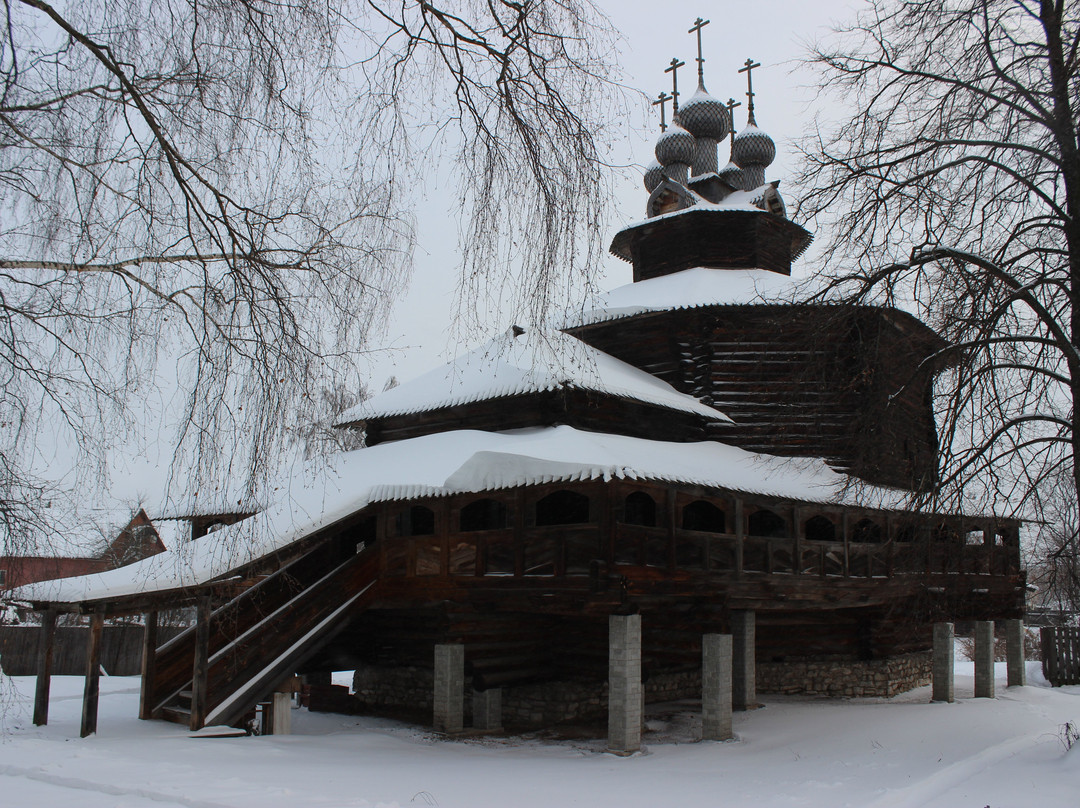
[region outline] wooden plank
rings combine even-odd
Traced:
[[[46,609],[42,614],[42,619],[39,637],[36,684],[33,723],[38,726],[43,726],[48,723],[49,699],[54,652],[54,643],[57,614],[56,609]]]
[[[84,687],[80,736],[86,737],[97,732],[97,728],[99,693],[100,661],[101,642],[104,625],[104,614],[97,612],[92,615],[87,651],[87,660]]]
[[[158,628],[158,611],[151,611],[145,614],[145,622],[143,634],[139,715],[140,719],[147,720],[151,718],[154,707],[153,699],[156,664]]]
[[[197,603],[197,615],[194,656],[192,675],[192,687],[190,729],[196,731],[203,728],[207,714],[208,688],[209,643],[210,633],[211,603],[209,594],[201,594]]]

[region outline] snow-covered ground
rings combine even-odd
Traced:
[[[33,678],[4,680],[0,701],[5,707],[0,738],[0,806],[71,806],[81,808],[190,808],[316,806],[440,806],[444,808],[603,806],[666,808],[754,806],[857,806],[1077,808],[1080,803],[1080,743],[1067,753],[1062,740],[1063,724],[1080,725],[1080,687],[1052,689],[1042,680],[1037,663],[1029,663],[1030,687],[1005,689],[1003,665],[999,665],[996,700],[974,700],[971,663],[957,663],[957,704],[930,704],[928,687],[891,700],[830,701],[766,696],[764,709],[735,715],[736,741],[724,743],[693,742],[701,727],[690,703],[651,708],[643,753],[623,759],[604,753],[602,739],[536,737],[442,739],[421,728],[387,720],[293,711],[293,736],[194,739],[178,725],[137,721],[138,679],[103,677],[99,734],[78,739],[82,682],[78,677],[54,677],[49,727],[35,729],[30,721]]]

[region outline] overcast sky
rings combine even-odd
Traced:
[[[687,63],[680,76],[680,91],[692,95],[696,82],[696,39],[687,31],[699,15],[711,21],[703,32],[706,86],[715,97],[744,102],[735,112],[736,131],[746,124],[746,77],[736,72],[749,56],[763,65],[754,71],[755,106],[758,123],[777,142],[777,157],[766,177],[784,180],[797,164],[790,142],[801,134],[814,116],[812,78],[798,68],[805,41],[826,36],[833,22],[851,18],[861,3],[856,0],[758,0],[754,3],[724,4],[676,0],[648,3],[606,1],[600,2],[623,35],[620,57],[626,85],[654,99],[661,90],[670,91],[670,76],[662,72],[674,56]],[[382,349],[372,354],[368,388],[377,393],[391,375],[404,382],[504,331],[511,323],[493,315],[487,334],[472,334],[466,342],[450,328],[459,259],[454,249],[458,231],[454,216],[460,200],[452,187],[434,187],[416,217],[419,228],[415,273],[407,294],[399,299]],[[630,166],[615,178],[615,217],[601,237],[605,246],[620,227],[643,218],[646,195],[641,180],[643,169],[653,158],[653,145],[659,130],[657,112],[643,100],[624,122],[626,137],[609,157],[614,164]],[[156,457],[150,446],[142,457],[114,453],[112,502],[100,504],[112,510],[143,500],[151,509],[159,499],[168,457]],[[601,290],[631,282],[630,265],[608,256],[600,282]],[[803,259],[794,269],[798,275],[812,270],[812,260]],[[787,183],[780,188],[790,202],[798,191]]]
[[[828,36],[832,25],[850,19],[864,3],[857,0],[773,0],[723,4],[677,0],[644,3],[601,0],[600,5],[623,36],[620,58],[627,86],[654,98],[663,90],[670,92],[670,76],[662,72],[674,56],[687,63],[680,71],[680,93],[692,94],[696,83],[696,39],[687,32],[699,15],[711,23],[703,29],[706,87],[712,95],[725,101],[732,97],[744,104],[734,111],[736,132],[746,124],[746,78],[737,71],[749,57],[763,65],[753,72],[757,123],[777,141],[777,157],[766,176],[784,181],[798,163],[791,142],[802,134],[816,114],[834,118],[843,111],[816,109],[812,77],[798,64],[808,41]],[[457,231],[449,226],[456,198],[432,196],[418,216],[420,228],[415,274],[408,294],[399,300],[385,344],[393,350],[375,355],[369,384],[376,393],[391,374],[404,381],[474,346],[460,342],[450,327],[458,258],[450,248]],[[633,166],[617,178],[616,218],[602,236],[605,246],[619,227],[642,218],[646,195],[641,183],[642,168],[650,162],[659,122],[655,107],[647,111],[644,103],[625,120],[627,137],[611,156],[613,163]],[[600,283],[603,290],[631,282],[630,265],[608,256]],[[782,182],[781,190],[790,201],[798,189]],[[795,268],[797,273],[810,272],[811,255]],[[510,323],[491,322],[491,337]]]

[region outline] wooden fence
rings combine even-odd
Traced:
[[[143,627],[138,625],[113,625],[105,627],[102,639],[101,664],[106,673],[113,676],[136,675],[140,673],[142,648]],[[0,670],[11,676],[27,676],[36,674],[37,656],[40,628],[36,626],[0,626]],[[85,675],[89,627],[57,627],[55,631],[53,658],[53,675]],[[161,645],[185,629],[179,627],[161,626],[158,630],[158,641]]]
[[[1080,684],[1080,627],[1041,627],[1042,662],[1044,675],[1053,686],[1073,685]]]

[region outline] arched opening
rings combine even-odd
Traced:
[[[589,498],[577,492],[566,490],[560,490],[545,496],[536,503],[536,526],[540,527],[573,524],[589,523]]]
[[[629,494],[625,500],[624,519],[625,524],[652,527],[656,527],[656,502],[650,495],[644,492],[639,491]]]
[[[787,520],[770,510],[762,509],[751,514],[748,521],[748,531],[750,536],[773,538],[788,538]]]
[[[415,505],[400,514],[398,518],[399,522],[399,532],[401,536],[416,536],[433,535],[435,531],[435,515],[432,509],[419,505]]]
[[[508,524],[508,512],[505,504],[494,499],[486,498],[471,502],[462,508],[460,514],[460,531],[469,532],[504,529]]]
[[[687,530],[717,533],[726,533],[726,513],[714,504],[704,500],[697,500],[686,505],[682,512],[682,529]]]
[[[915,526],[911,525],[903,525],[895,532],[895,541],[899,543],[910,543],[915,541],[917,537],[917,532]]]
[[[852,529],[851,541],[858,543],[881,543],[884,537],[881,526],[877,523],[869,519],[865,518],[855,523]]]
[[[819,514],[808,519],[805,523],[804,527],[805,537],[807,541],[828,542],[833,542],[836,538],[836,526],[833,521],[824,516]]]

